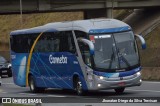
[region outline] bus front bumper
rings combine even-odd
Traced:
[[[89,90],[101,90],[112,89],[125,87],[140,86],[142,82],[141,77],[140,71],[139,73],[134,74],[134,75],[123,77],[119,78],[121,77],[113,78],[108,78],[100,76],[95,75],[93,76],[93,80],[89,82],[89,87],[88,85]]]

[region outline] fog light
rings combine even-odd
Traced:
[[[142,82],[141,78],[140,81],[141,82]]]
[[[138,77],[139,76],[142,74],[139,72],[136,73]]]
[[[100,76],[99,79],[103,80],[105,78],[102,76]]]
[[[98,84],[98,87],[101,87],[101,84]]]

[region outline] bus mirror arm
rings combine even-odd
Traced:
[[[145,40],[141,35],[135,34],[136,37],[139,38],[140,42],[141,40],[142,49],[146,49],[146,44]]]
[[[90,54],[93,55],[94,55],[94,46],[93,42],[90,41],[90,40],[83,38],[78,38],[77,40],[82,42],[88,45],[90,50]]]

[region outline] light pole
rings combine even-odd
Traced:
[[[112,9],[111,18],[113,18],[113,14],[114,4],[114,0],[112,0]]]
[[[21,26],[22,29],[23,25],[23,16],[22,18],[23,12],[22,14],[23,9],[22,4],[22,0],[20,0],[20,16]]]

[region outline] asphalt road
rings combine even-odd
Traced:
[[[48,100],[52,103],[55,103],[53,104],[42,104],[42,106],[102,106],[106,106],[106,104],[102,103],[103,99],[110,98],[118,98],[125,99],[123,98],[142,97],[160,97],[160,82],[156,82],[144,81],[143,82],[141,86],[126,88],[125,92],[123,94],[119,94],[119,95],[114,92],[114,90],[108,90],[96,92],[91,92],[86,95],[88,96],[78,96],[72,91],[67,90],[51,89],[46,90],[44,93],[37,93],[35,94],[30,92],[28,88],[16,86],[13,82],[12,76],[11,78],[2,78],[2,86],[0,86],[0,97],[34,97],[32,98],[39,97],[37,98],[42,97]],[[154,104],[149,104],[137,103],[137,105],[146,106],[150,106]],[[110,103],[110,106],[114,106],[120,103]],[[123,102],[122,106],[132,106],[132,104],[124,104]],[[157,103],[153,106],[159,106],[159,103]],[[68,104],[66,103],[70,103],[71,104]],[[75,103],[77,104],[75,105],[74,102]],[[120,104],[119,106],[121,106]]]
[[[2,78],[2,86],[0,86],[0,97],[31,97],[29,96],[36,97],[69,97],[74,97],[83,98],[83,96],[78,96],[72,91],[67,90],[51,89],[46,90],[44,93],[39,93],[35,94],[30,92],[28,87],[22,87],[16,86],[13,82],[12,76],[11,78]],[[126,88],[124,94],[117,95],[114,91],[115,90],[108,90],[96,92],[91,92],[87,94],[88,95],[84,97],[86,98],[88,98],[92,99],[92,97],[95,101],[95,98],[99,97],[103,98],[104,97],[137,97],[160,97],[160,82],[156,82],[144,81],[143,82],[141,86]]]

